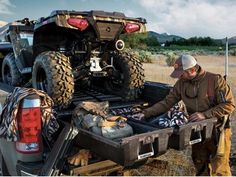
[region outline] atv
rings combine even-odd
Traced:
[[[96,86],[113,94],[121,96],[125,100],[133,100],[138,97],[140,91],[144,84],[144,70],[140,61],[137,57],[128,50],[124,50],[125,44],[120,38],[121,34],[130,33],[145,32],[145,26],[146,20],[142,18],[132,18],[126,17],[123,13],[115,12],[93,11],[67,11],[55,10],[47,18],[43,17],[36,21],[31,21],[27,18],[15,22],[7,26],[0,34],[4,35],[5,41],[11,43],[11,50],[7,52],[5,48],[2,49],[0,44],[0,52],[4,54],[3,60],[1,60],[2,74],[2,82],[15,86],[33,87],[46,92],[53,98],[55,105],[68,106],[71,102],[74,93],[79,87]]]

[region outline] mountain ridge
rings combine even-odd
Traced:
[[[176,40],[183,39],[184,39],[183,37],[175,35],[164,33],[159,33],[152,31],[148,31],[148,36],[152,37],[153,36],[157,38],[160,44],[161,43],[165,43],[167,41],[173,41],[174,37]]]
[[[148,31],[148,36],[152,37],[152,36],[156,37],[161,44],[166,42],[167,41],[173,41],[174,37],[175,39],[176,40],[183,39],[187,39],[185,38],[177,35],[165,33],[158,33],[154,31]],[[236,44],[236,36],[232,36],[234,37],[229,37],[228,39],[228,43],[231,44]],[[221,39],[217,39],[211,38],[216,41],[220,41],[224,44],[226,43],[226,39],[225,38]]]

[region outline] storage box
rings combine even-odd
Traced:
[[[210,139],[212,135],[213,127],[217,120],[216,118],[211,118],[213,119],[208,119],[197,122],[189,123],[185,125],[183,125],[179,127],[175,127],[173,133],[170,137],[169,142],[169,148],[172,148],[177,150],[181,150],[185,149],[188,145],[191,145],[196,143],[203,142],[208,139]]]
[[[76,138],[80,146],[84,148],[89,149],[93,152],[104,158],[111,160],[125,167],[132,166],[141,161],[145,160],[149,157],[153,156],[157,156],[166,152],[168,147],[168,143],[169,137],[174,129],[170,128],[159,130],[156,128],[131,121],[128,121],[128,124],[132,126],[135,135],[129,137],[123,138],[117,141],[111,140],[83,129],[79,128],[79,132]]]

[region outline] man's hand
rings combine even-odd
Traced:
[[[140,113],[142,112],[142,109],[138,107],[134,107],[133,106],[132,111],[133,114]]]
[[[197,112],[194,113],[189,116],[189,122],[195,122],[200,121],[206,119],[206,118],[203,113]]]
[[[137,120],[143,120],[145,116],[144,113],[137,113],[132,115],[129,117]]]

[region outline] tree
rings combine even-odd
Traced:
[[[156,46],[160,46],[160,44],[158,40],[155,36],[150,36],[145,39],[146,45],[150,47],[151,45],[151,47]]]
[[[209,37],[192,37],[188,39],[180,39],[176,40],[175,38],[171,41],[167,41],[165,45],[168,46],[172,45],[189,46],[218,46],[223,44],[218,42],[220,41],[217,41]]]
[[[126,47],[135,48],[137,47],[140,41],[141,37],[138,35],[134,33],[132,34],[125,34],[121,36],[121,38],[125,43]]]
[[[134,33],[132,34],[125,34],[121,36],[121,38],[125,43],[126,47],[135,48],[141,48],[145,49],[148,46],[158,46],[160,45],[157,38],[154,36],[148,36],[148,34],[146,33]]]

